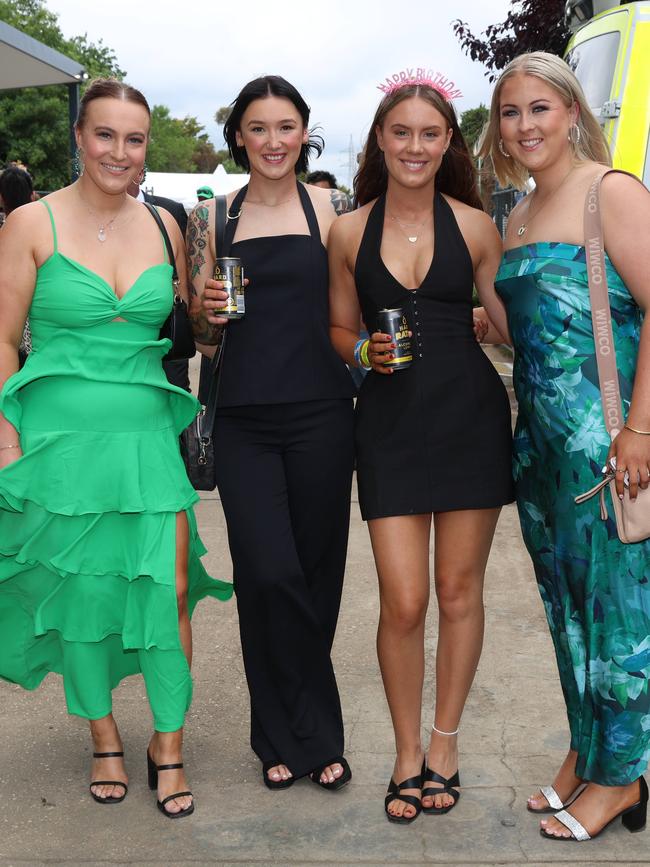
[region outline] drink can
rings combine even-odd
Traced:
[[[228,293],[228,298],[224,307],[215,309],[214,313],[228,319],[242,319],[245,313],[244,270],[241,259],[233,257],[222,257],[215,260],[213,278],[223,283],[224,288]]]
[[[389,334],[396,348],[392,352],[393,358],[382,364],[395,370],[404,370],[412,364],[412,345],[407,317],[401,308],[379,310],[377,317],[377,329],[383,333]]]

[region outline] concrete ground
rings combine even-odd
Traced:
[[[86,723],[66,714],[60,679],[52,674],[35,693],[0,682],[0,865],[81,865],[91,867],[136,863],[139,867],[221,865],[453,865],[650,864],[649,835],[631,835],[617,822],[600,839],[584,844],[555,843],[540,838],[537,818],[525,811],[526,798],[536,785],[550,782],[567,749],[567,728],[551,645],[529,560],[522,544],[514,506],[503,509],[489,563],[486,585],[487,626],[485,648],[461,726],[460,742],[463,795],[456,809],[449,816],[421,816],[410,827],[387,823],[383,813],[383,798],[394,760],[392,733],[374,648],[378,606],[377,583],[367,531],[354,504],[346,582],[334,655],[346,723],[348,757],[354,774],[351,784],[337,793],[326,792],[304,779],[287,791],[273,792],[262,786],[259,763],[249,749],[247,693],[239,646],[235,603],[203,602],[195,616],[195,696],[187,721],[185,758],[197,806],[194,816],[175,823],[162,818],[146,785],[145,750],[150,731],[150,718],[142,681],[133,677],[114,692],[114,710],[123,734],[131,779],[127,801],[111,808],[94,804],[86,788],[91,750]],[[230,575],[224,520],[217,494],[206,494],[198,508],[199,525],[209,551],[206,562],[214,576]],[[423,717],[425,725],[432,719],[433,671],[437,616],[433,601],[427,629],[428,668]]]

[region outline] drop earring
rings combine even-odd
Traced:
[[[81,150],[77,148],[71,162],[72,166],[72,171],[75,179],[80,177],[83,173],[84,169],[83,161],[81,155]]]

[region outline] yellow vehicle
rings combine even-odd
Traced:
[[[567,17],[573,27],[594,12],[598,13],[575,31],[568,45],[565,58],[582,84],[589,104],[602,124],[611,148],[614,166],[632,172],[650,186],[650,2],[632,2],[615,5],[601,1],[570,0],[567,4]],[[605,5],[612,7],[603,11],[598,11]]]

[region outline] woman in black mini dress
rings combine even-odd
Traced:
[[[513,501],[510,461],[511,438],[509,401],[498,375],[476,341],[473,328],[472,289],[491,286],[501,255],[501,241],[491,219],[482,211],[472,164],[450,102],[430,84],[416,83],[403,86],[383,98],[373,122],[355,184],[359,209],[339,219],[330,232],[330,314],[332,342],[349,365],[365,361],[371,370],[360,391],[356,415],[357,466],[361,511],[368,523],[379,579],[381,608],[377,649],[396,737],[397,757],[384,808],[390,821],[410,822],[421,813],[448,813],[459,797],[457,730],[481,652],[484,618],[482,591],[486,563],[501,505]],[[421,741],[421,705],[424,670],[424,630],[430,583],[429,550],[432,523],[435,535],[434,574],[440,615],[436,668],[436,710],[426,756]],[[385,308],[402,308],[412,333],[413,361],[407,369],[392,370],[382,365],[393,356],[394,343],[377,328],[377,312]],[[358,341],[360,313],[372,336],[367,344]]]

